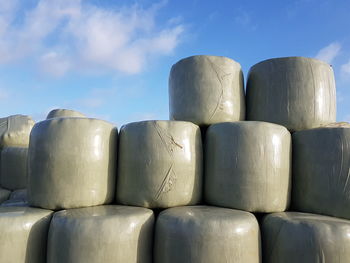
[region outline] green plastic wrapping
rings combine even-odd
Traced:
[[[349,170],[350,164],[350,125],[333,124],[329,127],[325,127],[297,132],[292,135],[293,141],[293,192],[292,196],[293,206],[300,211],[322,214],[350,219],[350,174]]]
[[[200,128],[196,125],[188,122],[174,121],[145,121],[127,124],[120,129],[118,168],[117,191],[116,190],[117,201],[122,204],[140,206],[151,208],[164,208],[183,205],[197,204],[201,200],[202,186],[202,146]]]
[[[47,238],[52,212],[52,211],[35,208],[23,207],[0,207],[0,235],[1,239],[0,246],[0,262],[5,263],[46,263],[46,248]]]
[[[114,199],[115,191],[117,136],[117,129],[110,123],[101,120],[85,118],[53,118],[37,123],[34,127],[31,134],[28,155],[28,198],[31,205],[54,210],[92,206],[111,203]]]
[[[346,263],[350,262],[350,221],[331,217],[305,213],[291,212],[268,214],[263,220],[261,225],[263,250],[263,261],[267,263],[336,263]]]
[[[87,117],[84,114],[74,110],[64,109],[54,109],[49,112],[46,119],[48,119],[60,117]]]
[[[95,207],[65,210],[55,213],[50,228],[48,242],[48,252],[47,263],[86,263],[109,262],[134,263],[152,263],[153,228],[154,224],[154,219],[153,212],[146,208],[119,206],[97,206]]]
[[[167,209],[159,214],[156,224],[154,251],[154,263],[221,263],[257,263],[261,262],[260,237],[259,225],[253,214],[246,212],[232,209],[203,206],[192,206],[187,207],[179,207]]]
[[[291,136],[289,131],[285,127],[270,123],[262,122],[246,121],[244,122],[236,122],[215,124],[209,127],[206,134],[205,177],[205,199],[208,204],[239,209],[252,212],[277,212],[286,210],[290,202],[291,184]]]
[[[7,200],[9,197],[11,193],[12,192],[6,189],[4,189],[0,187],[0,204]]]
[[[1,170],[0,179],[0,185],[7,189],[13,190],[26,188],[27,182],[27,162],[28,148],[18,147],[6,147],[1,150],[0,166]]]
[[[31,130],[35,123],[29,116],[21,115],[13,115],[5,118],[0,118],[0,148],[7,147],[28,147],[29,143],[29,138]]]
[[[169,79],[169,84],[170,120],[178,120],[189,121],[199,125],[208,125],[219,122],[244,120],[245,116],[245,104],[243,75],[240,64],[226,57],[200,55],[186,58],[181,60],[172,66]]]
[[[280,124],[292,131],[297,131],[321,126],[336,121],[336,98],[334,74],[331,66],[324,62],[315,59],[300,57],[285,57],[266,60],[255,65],[249,70],[247,85],[247,120],[264,121]]]

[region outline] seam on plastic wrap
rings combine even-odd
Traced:
[[[313,84],[313,89],[314,97],[313,101],[314,107],[313,106],[314,114],[314,119],[316,119],[316,112],[315,107],[316,99],[315,80],[314,74],[311,63],[312,62],[308,61],[308,64],[311,72]]]
[[[220,76],[218,72],[215,68],[215,63],[213,63],[209,58],[205,58],[208,60],[210,66],[215,73],[220,83],[221,89],[220,95],[215,108],[214,109],[214,110],[209,118],[209,121],[213,118],[216,113],[217,113],[218,109],[222,109],[223,107],[222,103],[224,93],[224,89],[223,84],[222,82],[224,78],[232,74],[230,73],[226,73],[221,76]]]
[[[156,191],[155,199],[157,200],[161,197],[162,193],[165,193],[171,191],[172,187],[175,183],[177,178],[177,176],[173,168],[174,166],[174,158],[173,153],[174,149],[170,146],[180,147],[179,148],[183,149],[183,148],[180,144],[176,142],[171,134],[169,134],[160,127],[159,126],[156,122],[153,122],[154,128],[156,129],[157,133],[160,138],[162,143],[166,149],[171,158],[171,163],[169,168],[157,192]],[[170,143],[167,143],[164,137],[167,137],[170,141]]]

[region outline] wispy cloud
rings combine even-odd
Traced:
[[[257,26],[252,19],[252,14],[247,11],[243,9],[238,9],[237,13],[234,19],[235,23],[243,27],[253,31],[257,29]]]
[[[343,74],[350,75],[350,58],[349,61],[341,66],[341,71]]]
[[[326,62],[330,64],[331,64],[334,59],[338,56],[341,49],[341,44],[337,42],[334,42],[325,47],[320,50],[319,51],[315,57],[315,58]]]
[[[160,27],[156,20],[156,15],[166,2],[161,2],[146,8],[136,5],[108,9],[79,0],[38,0],[34,6],[30,8],[18,1],[0,1],[0,63],[4,64],[29,58],[34,60],[44,72],[57,77],[64,75],[68,70],[112,71],[130,74],[138,73],[145,69],[148,62],[156,57],[171,54],[180,42],[184,27],[183,23],[178,19],[170,17],[169,22]],[[18,19],[19,11],[23,12],[23,19]]]

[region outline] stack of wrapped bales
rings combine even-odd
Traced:
[[[258,63],[249,72],[245,99],[243,76],[240,64],[228,58],[212,56],[194,56],[179,61],[171,69],[169,83],[170,121],[155,120],[130,123],[122,126],[119,133],[114,125],[101,120],[89,118],[79,112],[62,109],[51,110],[46,120],[37,123],[31,131],[28,152],[27,168],[28,182],[18,187],[22,179],[18,176],[5,179],[4,189],[0,189],[0,203],[9,197],[0,208],[0,235],[5,237],[0,244],[0,262],[61,262],[186,263],[333,262],[341,263],[350,262],[350,145],[350,125],[342,123],[330,124],[335,122],[335,85],[332,68],[327,64],[314,59],[296,57],[272,59]],[[2,145],[5,165],[23,162],[6,149],[15,145]]]

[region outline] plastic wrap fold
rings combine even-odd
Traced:
[[[60,117],[87,117],[84,114],[74,110],[64,109],[54,109],[49,112],[46,119],[48,119]]]

